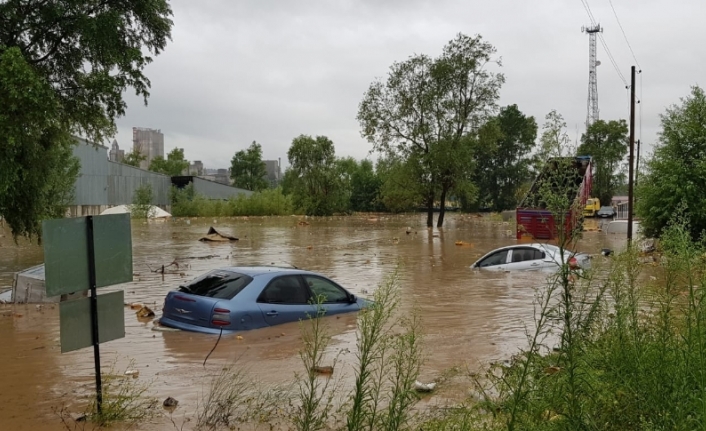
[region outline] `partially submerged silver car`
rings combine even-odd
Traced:
[[[567,264],[573,269],[585,269],[590,268],[590,255],[583,253],[578,253],[565,249],[563,260],[560,248],[549,244],[534,243],[530,244],[521,244],[499,248],[492,251],[483,256],[470,267],[474,269],[501,271],[530,270],[557,270],[563,262]]]

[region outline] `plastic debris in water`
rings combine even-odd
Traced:
[[[437,382],[427,383],[427,384],[417,381],[415,381],[414,388],[417,392],[430,392],[434,390],[436,386]]]

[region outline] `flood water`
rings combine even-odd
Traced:
[[[525,341],[524,327],[532,324],[534,289],[543,283],[547,275],[539,272],[505,273],[472,272],[468,267],[480,256],[494,248],[516,243],[511,225],[469,215],[449,214],[443,229],[426,229],[424,215],[380,215],[306,219],[309,225],[300,225],[301,217],[172,220],[165,222],[132,222],[134,282],[100,290],[124,289],[126,303],[143,303],[155,310],[158,319],[165,294],[180,284],[214,268],[237,265],[293,265],[328,275],[358,296],[369,297],[383,277],[400,265],[402,309],[418,308],[422,320],[427,360],[419,380],[432,381],[451,366],[465,366],[476,370],[480,364],[506,359]],[[133,360],[132,368],[139,370],[139,381],[150,384],[149,395],[161,401],[170,396],[180,401],[174,417],[193,417],[199,397],[211,376],[232,361],[265,384],[289,381],[302,369],[298,353],[301,343],[298,323],[240,333],[241,338],[224,336],[204,367],[203,363],[218,336],[184,332],[154,332],[153,320],[139,321],[130,307],[125,307],[126,337],[100,345],[103,373],[109,373],[112,364],[121,374]],[[94,386],[93,349],[60,354],[58,305],[0,305],[0,430],[45,430],[63,429],[54,411],[65,405],[70,411],[81,412]],[[11,286],[14,272],[43,262],[41,247],[21,241],[16,246],[6,230],[0,234],[0,292]],[[340,354],[335,374],[352,375],[353,350],[355,345],[355,314],[326,318],[334,337],[329,356]],[[604,247],[620,248],[625,241],[597,232],[586,232],[577,249],[594,254]],[[241,238],[238,242],[215,243],[197,241],[212,226]],[[169,418],[161,417],[140,429],[174,430]],[[163,275],[150,271],[177,260],[180,270]],[[463,397],[463,388],[458,389],[458,397]],[[470,244],[457,246],[457,240]]]

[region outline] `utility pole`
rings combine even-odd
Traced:
[[[628,245],[630,246],[632,242],[633,226],[633,214],[634,186],[633,182],[634,176],[635,125],[635,80],[636,70],[635,66],[631,66],[630,104],[629,144],[630,146],[629,153],[629,162],[628,207],[627,233]]]
[[[601,64],[597,59],[597,50],[596,37],[598,32],[603,32],[603,28],[598,23],[594,26],[590,27],[582,27],[582,32],[589,34],[589,82],[587,108],[586,129],[594,122],[599,119],[597,80],[597,66]]]

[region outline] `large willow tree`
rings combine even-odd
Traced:
[[[496,110],[500,87],[504,82],[504,76],[492,70],[492,63],[501,64],[495,57],[495,48],[479,36],[473,37],[459,34],[446,45],[438,58],[431,58],[425,55],[416,55],[403,62],[392,64],[386,81],[376,81],[371,84],[360,105],[358,115],[363,137],[373,144],[375,150],[407,161],[414,160],[416,172],[415,189],[419,190],[428,212],[427,225],[433,226],[433,211],[437,198],[440,204],[440,214],[436,226],[443,226],[445,202],[451,193],[464,194],[473,190],[470,180],[473,169],[473,147],[476,142],[473,132],[484,120]]]

